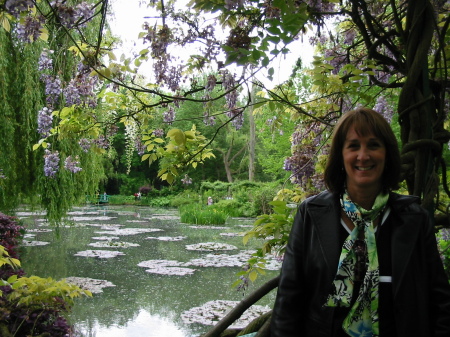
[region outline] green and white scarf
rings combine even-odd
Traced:
[[[354,247],[355,242],[361,237],[361,230],[364,234],[364,239],[367,249],[368,262],[367,270],[362,282],[357,299],[344,320],[342,325],[343,329],[349,336],[356,337],[379,337],[378,307],[379,283],[379,268],[375,235],[374,221],[384,209],[388,200],[388,194],[382,194],[378,195],[371,210],[367,210],[352,202],[349,197],[346,191],[341,200],[342,209],[353,223],[355,227],[344,243],[342,249],[339,261],[338,270],[333,285],[331,293],[328,297],[325,306],[334,307],[350,307],[353,291],[353,284],[355,272],[355,266],[357,259]]]

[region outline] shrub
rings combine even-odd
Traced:
[[[65,337],[71,335],[71,328],[62,314],[70,309],[73,303],[73,298],[83,295],[91,296],[91,292],[82,290],[78,287],[62,281],[54,281],[50,279],[43,279],[36,276],[24,277],[18,258],[18,246],[23,237],[24,227],[13,217],[0,213],[0,314],[0,336],[4,337],[23,336],[46,336]]]
[[[19,245],[23,238],[25,231],[24,226],[20,224],[17,218],[13,217],[0,213],[0,245],[4,247],[9,257],[15,259],[19,259]],[[24,273],[22,269],[13,267],[8,264],[4,264],[0,269],[0,279],[7,279],[13,275],[23,275]]]
[[[437,234],[438,246],[444,267],[449,279],[450,279],[450,229],[446,228],[442,228]]]
[[[142,196],[147,196],[150,192],[152,189],[152,187],[147,185],[148,186],[143,186],[139,188],[139,192],[140,192]]]
[[[183,205],[188,205],[193,203],[198,204],[200,201],[200,196],[197,192],[190,190],[186,190],[181,193],[171,198],[170,205],[173,207],[179,207]]]
[[[240,205],[238,201],[233,199],[228,199],[224,200],[220,200],[212,206],[216,209],[222,212],[227,214],[232,217],[242,217],[243,215]]]
[[[132,195],[113,195],[109,196],[109,204],[116,205],[120,205],[135,204],[135,197]]]
[[[146,199],[141,202],[150,205],[148,206],[161,207],[166,207],[170,206],[171,202],[171,199],[167,197],[157,197],[153,198],[147,197]]]
[[[89,291],[82,290],[77,286],[69,284],[63,280],[61,281],[56,281],[49,278],[46,279],[35,276],[27,277],[18,277],[15,275],[10,277],[7,281],[3,281],[3,293],[0,299],[0,305],[2,309],[2,315],[0,318],[0,332],[2,337],[15,336],[36,336],[41,335],[59,337],[65,337],[71,335],[71,328],[62,314],[69,311],[73,304],[73,299],[82,295],[93,296]]]

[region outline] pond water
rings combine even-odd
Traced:
[[[245,293],[231,287],[249,250],[256,247],[243,246],[242,233],[252,226],[253,219],[229,219],[224,226],[196,226],[180,223],[177,210],[162,210],[132,206],[88,206],[70,211],[65,225],[55,228],[47,225],[42,214],[23,211],[17,214],[28,228],[21,257],[22,266],[27,274],[57,279],[74,277],[92,279],[98,283],[102,280],[110,283],[91,298],[77,299],[69,320],[75,325],[79,336],[86,337],[157,337],[193,337],[205,333],[218,318],[210,315],[230,304],[225,301],[239,301],[263,283],[278,274],[279,263],[275,260],[264,275],[257,278],[255,284],[251,284]],[[257,303],[260,312],[269,311],[276,295],[273,291]]]

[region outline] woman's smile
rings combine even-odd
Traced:
[[[357,188],[369,188],[377,193],[381,186],[381,178],[384,172],[386,152],[384,143],[372,133],[364,135],[360,134],[352,127],[348,133],[342,151],[344,166],[346,173],[347,188],[350,190]]]

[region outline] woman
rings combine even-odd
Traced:
[[[328,337],[341,336],[422,337],[450,337],[450,288],[438,252],[434,231],[426,211],[420,207],[416,197],[400,195],[392,192],[398,185],[400,173],[400,157],[396,139],[389,125],[380,114],[370,109],[362,108],[347,113],[342,116],[335,128],[325,174],[325,182],[328,190],[306,200],[299,207],[287,245],[271,325],[271,337]]]

